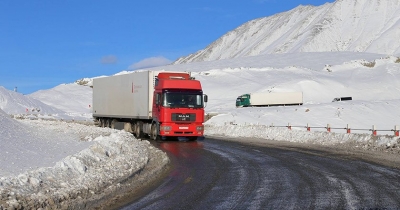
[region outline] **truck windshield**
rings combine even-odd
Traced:
[[[183,107],[196,108],[202,108],[203,106],[203,98],[201,93],[197,92],[196,93],[190,92],[167,92],[163,94],[162,105],[165,107],[179,108]]]

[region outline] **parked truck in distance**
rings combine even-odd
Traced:
[[[302,105],[303,103],[303,93],[301,92],[279,92],[271,93],[266,92],[262,93],[254,93],[244,94],[237,97],[236,102],[236,107],[242,107],[263,106],[275,106],[298,105]]]
[[[338,98],[334,98],[332,101],[332,102],[343,101],[347,101],[352,100],[352,97],[336,97]]]
[[[189,73],[183,72],[142,71],[126,74],[97,78],[93,80],[93,116],[98,125],[102,127],[114,127],[116,123],[122,122],[125,130],[134,134],[137,138],[141,138],[147,135],[154,140],[163,140],[169,137],[184,137],[190,140],[194,140],[203,135],[204,129],[204,103],[207,102],[207,95],[204,96],[200,82],[191,77]]]

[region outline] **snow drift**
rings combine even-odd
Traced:
[[[110,129],[58,121],[26,120],[18,123],[0,111],[0,123],[1,131],[7,129],[9,133],[2,133],[1,146],[6,146],[0,151],[2,158],[22,150],[17,157],[13,156],[1,162],[2,168],[8,164],[14,165],[15,169],[21,169],[21,171],[14,170],[9,173],[2,171],[0,179],[0,209],[37,209],[41,208],[74,209],[90,208],[96,205],[98,201],[118,191],[126,181],[139,176],[141,172],[150,162],[154,162],[153,174],[161,170],[169,161],[166,154],[155,148],[147,141],[138,140],[128,133]],[[32,133],[40,136],[36,140],[27,135],[20,133],[20,128],[31,128]],[[51,156],[51,160],[58,160],[52,164],[46,163],[46,156]],[[3,137],[8,134],[21,136],[9,136],[13,139]],[[133,186],[141,183],[133,182],[127,182]],[[49,132],[55,132],[58,136],[49,135]],[[24,162],[11,162],[20,159]],[[32,168],[24,168],[24,164]]]

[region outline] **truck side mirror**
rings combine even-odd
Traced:
[[[206,95],[204,95],[204,102],[208,102],[208,96]]]

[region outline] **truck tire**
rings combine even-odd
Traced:
[[[150,138],[155,141],[157,141],[159,138],[157,131],[157,124],[153,123],[151,127],[151,131]]]
[[[134,134],[135,133],[134,128],[136,126],[133,125],[132,127],[132,123],[128,122],[124,122],[126,123],[123,123],[124,127],[124,131]]]
[[[100,121],[100,125],[99,126],[103,128],[105,127],[105,122],[103,118],[100,118],[99,121]]]
[[[111,119],[105,119],[105,127],[110,128],[111,128]]]
[[[110,128],[115,129],[115,124],[119,121],[115,119],[113,119],[112,121],[111,119]]]
[[[142,138],[143,136],[143,134],[141,130],[141,124],[140,122],[136,122],[134,126],[134,131],[136,138]]]

